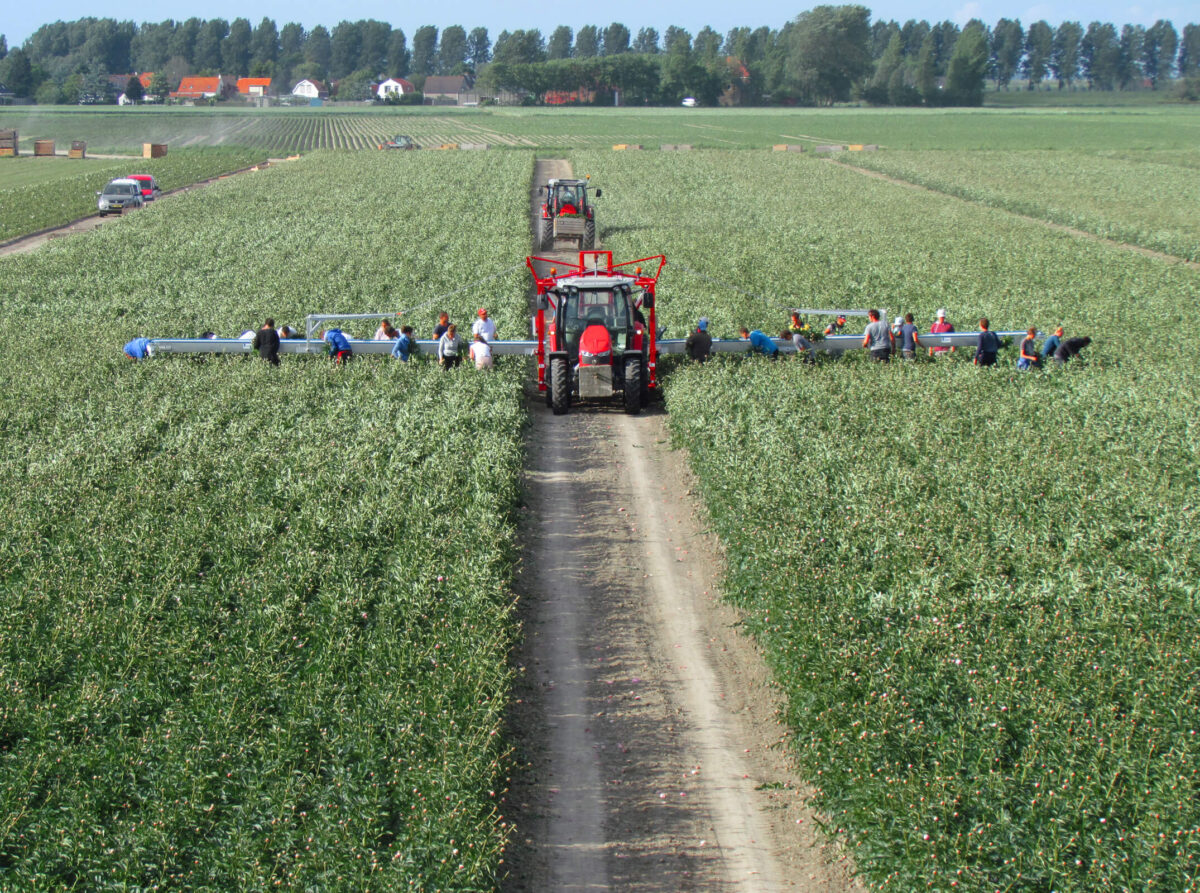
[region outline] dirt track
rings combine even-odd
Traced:
[[[803,803],[802,786],[788,769],[782,745],[787,733],[776,721],[774,692],[754,648],[736,632],[737,618],[716,600],[719,547],[702,529],[684,461],[669,448],[661,409],[631,418],[615,407],[577,407],[566,416],[554,417],[535,390],[530,394],[532,426],[526,476],[525,561],[518,584],[526,636],[515,661],[523,672],[511,721],[523,770],[513,781],[504,813],[518,828],[508,858],[507,891],[580,890],[855,890],[837,848],[823,844]],[[534,179],[571,174],[564,162],[543,162]]]
[[[87,216],[64,224],[24,235],[0,244],[0,257],[30,252],[52,240],[75,233],[91,231],[115,219],[120,219],[123,215],[101,217],[97,211]],[[205,187],[216,181],[239,174],[257,170],[284,159],[273,159],[250,167],[215,176],[201,181],[164,192],[157,201],[168,196]],[[123,158],[128,156],[93,155],[98,158]]]

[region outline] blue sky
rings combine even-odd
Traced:
[[[151,5],[118,0],[63,0],[46,7],[13,1],[0,17],[0,32],[6,35],[10,46],[18,45],[42,24],[59,19],[68,20],[90,16],[135,20],[199,17],[248,18],[253,25],[268,15],[280,25],[296,19],[308,28],[321,23],[331,28],[340,19],[376,18],[403,29],[409,35],[423,24],[485,26],[493,38],[503,29],[539,28],[547,35],[557,24],[579,25],[622,22],[635,34],[639,27],[652,26],[662,32],[673,23],[694,33],[707,24],[723,34],[738,25],[779,27],[807,7],[762,0],[744,0],[738,3],[697,4],[691,0],[662,0],[652,5],[632,0],[613,0],[602,5],[603,15],[577,20],[577,4],[569,4],[547,19],[545,0],[496,3],[483,0],[459,0],[450,10],[437,7],[420,9],[376,0],[368,0],[345,7],[307,0],[287,3],[276,0],[251,6],[222,0],[195,5],[164,2]],[[875,18],[903,20],[914,18],[933,22],[949,19],[961,24],[975,16],[992,25],[1000,17],[1017,17],[1025,24],[1044,18],[1053,26],[1064,20],[1101,21],[1150,25],[1159,18],[1171,20],[1179,31],[1187,22],[1200,22],[1200,11],[1194,3],[1137,4],[1108,0],[1041,3],[1024,0],[952,0],[940,3],[929,0],[891,0],[866,4]]]

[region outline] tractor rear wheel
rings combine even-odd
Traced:
[[[555,358],[550,361],[550,381],[551,407],[554,415],[563,415],[568,411],[570,394],[569,370],[566,360],[562,358]]]
[[[585,231],[583,241],[583,248],[586,250],[594,250],[596,246],[596,225],[594,219],[588,219],[585,223]]]
[[[641,357],[630,357],[625,360],[624,379],[624,389],[623,393],[625,410],[627,414],[634,415],[639,414],[642,408],[642,362]]]
[[[539,245],[540,250],[546,251],[552,249],[554,240],[553,235],[553,221],[548,218],[542,218],[540,222]]]

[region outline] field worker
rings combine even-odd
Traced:
[[[784,329],[780,334],[780,338],[790,342],[796,347],[797,355],[808,362],[814,362],[815,358],[812,350],[813,345],[803,334]]]
[[[462,339],[458,336],[456,325],[450,324],[438,341],[437,348],[437,361],[446,371],[457,366],[461,363],[460,353],[462,346]]]
[[[398,338],[399,334],[393,325],[390,320],[384,319],[373,336],[373,340],[378,341],[384,341]]]
[[[977,341],[977,348],[973,363],[978,366],[990,366],[995,364],[1000,344],[1000,339],[994,332],[989,331],[989,320],[982,317],[979,321],[979,333]]]
[[[1040,357],[1043,362],[1049,358],[1054,357],[1064,335],[1064,330],[1061,326],[1056,328],[1054,334],[1045,341],[1040,352]]]
[[[876,361],[885,363],[890,360],[890,355],[894,345],[894,337],[886,323],[881,318],[880,311],[871,308],[868,312],[869,322],[864,332],[863,347],[869,349],[872,359]]]
[[[897,338],[900,336],[900,331],[901,327],[904,323],[903,317],[898,315],[894,319],[891,328],[894,337]]]
[[[1027,371],[1040,364],[1040,359],[1036,351],[1036,339],[1037,331],[1036,327],[1031,327],[1027,333],[1027,337],[1020,342],[1020,354],[1017,363],[1017,369],[1020,371]]]
[[[841,333],[846,324],[846,317],[843,315],[839,315],[834,322],[829,324],[824,331],[825,336],[836,335]]]
[[[124,350],[125,355],[132,360],[139,361],[153,355],[153,350],[150,339],[146,338],[136,338],[125,345]]]
[[[476,332],[470,347],[469,352],[477,370],[493,369],[493,360],[491,347],[487,339],[482,332]]]
[[[296,330],[286,324],[279,331],[281,339],[298,339],[303,337]]]
[[[445,333],[450,324],[447,312],[441,312],[438,318],[438,322],[433,331],[433,340],[439,340]]]
[[[338,366],[349,361],[353,356],[352,347],[349,340],[339,328],[334,328],[320,333],[321,339],[329,345],[329,355]]]
[[[267,318],[261,329],[254,335],[253,348],[258,350],[260,357],[272,365],[277,367],[280,363],[279,354],[280,337],[274,326],[273,318]]]
[[[485,340],[489,342],[495,340],[496,334],[496,326],[493,320],[489,318],[487,308],[480,308],[477,312],[477,317],[472,326],[472,336],[482,334]]]
[[[741,339],[749,341],[751,352],[759,352],[773,360],[778,359],[779,349],[772,339],[759,330],[750,331],[744,326],[740,329]]]
[[[685,341],[685,351],[692,361],[702,363],[706,362],[711,353],[712,338],[708,331],[708,319],[703,317],[698,320],[696,328]]]
[[[1055,361],[1058,366],[1063,366],[1073,357],[1079,354],[1081,350],[1089,345],[1091,341],[1090,337],[1075,338],[1067,339],[1060,344],[1056,350],[1054,356]]]
[[[938,309],[936,321],[931,326],[930,330],[931,334],[947,333],[954,332],[954,328],[946,319],[946,309]],[[955,347],[930,347],[929,354],[931,357],[935,355],[954,351]]]
[[[391,356],[404,362],[408,362],[412,350],[414,346],[413,337],[412,339],[413,331],[412,326],[406,325],[401,328],[398,336],[391,352]]]
[[[900,339],[902,357],[906,360],[914,360],[916,350],[920,348],[919,333],[914,321],[913,314],[909,313],[905,316],[897,334]]]
[[[248,329],[241,333],[238,340],[251,341],[255,339],[257,333],[253,330]]]

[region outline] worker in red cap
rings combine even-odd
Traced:
[[[843,315],[839,315],[834,322],[829,324],[824,331],[824,335],[836,335],[841,333],[846,324],[846,317]]]
[[[496,334],[496,327],[494,321],[490,319],[486,308],[480,308],[477,312],[477,318],[472,327],[472,341],[475,335],[482,335],[487,342],[494,341]]]

